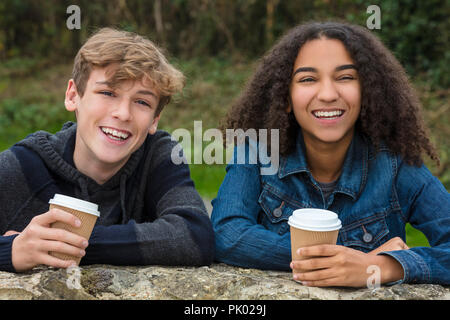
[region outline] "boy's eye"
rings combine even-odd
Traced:
[[[109,91],[100,91],[99,93],[104,95],[113,97],[114,95],[114,93]]]
[[[142,100],[137,100],[136,102],[139,104],[141,104],[149,107],[150,106],[146,101]]]

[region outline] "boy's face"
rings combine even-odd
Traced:
[[[76,144],[74,154],[74,162],[80,171],[89,172],[89,167],[93,170],[118,171],[127,161],[133,152],[137,150],[144,142],[148,134],[155,134],[160,116],[155,116],[155,111],[159,102],[159,92],[146,82],[129,80],[120,83],[114,89],[107,85],[106,70],[115,66],[108,66],[104,68],[93,68],[82,97],[78,93],[73,80],[69,81],[66,94],[65,105],[67,110],[76,112],[77,122]]]

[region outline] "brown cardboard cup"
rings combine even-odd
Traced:
[[[99,216],[98,205],[90,202],[71,197],[58,194],[55,194],[54,198],[49,201],[50,205],[50,209],[55,208],[61,209],[74,215],[81,221],[81,226],[77,228],[62,222],[56,222],[50,225],[53,228],[58,228],[63,229],[81,236],[88,240],[89,240],[91,234],[97,219]],[[74,260],[78,266],[82,258],[56,252],[50,252],[50,255],[65,260]]]
[[[331,211],[320,209],[308,208],[295,210],[288,222],[290,226],[291,244],[291,252],[292,260],[300,260],[312,257],[300,257],[297,253],[297,249],[304,247],[323,244],[336,244],[339,231],[341,227],[341,222],[338,218],[337,214]]]

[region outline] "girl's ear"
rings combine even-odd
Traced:
[[[71,112],[76,111],[77,107],[77,102],[78,94],[75,83],[74,82],[71,78],[68,82],[68,86],[65,95],[65,102],[64,100],[66,110],[67,110]]]
[[[289,101],[287,101],[288,107],[287,105],[286,112],[288,113],[292,112],[292,103],[290,95],[289,95],[287,100]]]

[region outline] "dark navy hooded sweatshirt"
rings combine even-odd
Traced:
[[[214,238],[212,226],[202,200],[195,189],[187,164],[174,164],[170,157],[176,144],[167,132],[159,130],[153,135],[148,135],[143,145],[133,153],[125,165],[105,183],[99,186],[94,180],[78,171],[73,162],[76,130],[76,124],[68,121],[56,135],[39,130],[0,154],[0,270],[15,272],[11,259],[12,243],[16,236],[1,236],[8,230],[22,231],[34,216],[47,212],[49,206],[48,201],[57,193],[75,197],[98,204],[100,213],[81,264],[146,265],[187,265],[198,266],[211,264],[214,257]]]

